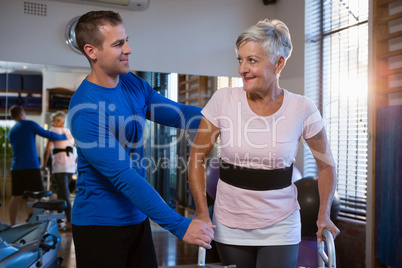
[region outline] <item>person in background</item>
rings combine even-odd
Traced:
[[[170,208],[157,192],[145,179],[144,154],[144,142],[143,137],[146,118],[168,126],[191,129],[197,129],[201,118],[200,107],[184,105],[172,101],[159,94],[146,82],[138,76],[130,72],[129,57],[131,50],[121,16],[114,11],[92,11],[80,16],[75,29],[76,41],[79,49],[88,60],[91,67],[91,72],[82,83],[71,98],[68,115],[68,124],[76,143],[78,158],[77,168],[78,176],[76,185],[77,191],[72,210],[72,230],[76,256],[77,267],[129,267],[158,268],[150,225],[150,219],[186,242],[208,248],[213,238],[214,226],[195,219],[185,218]]]
[[[26,120],[26,115],[24,110],[21,106],[15,105],[9,109],[10,117],[16,121],[14,126],[10,129],[8,136],[9,141],[12,147],[13,153],[11,169],[12,185],[12,195],[9,206],[9,217],[11,225],[16,224],[19,206],[23,196],[24,191],[43,191],[44,189],[40,169],[40,165],[36,147],[36,135],[52,140],[64,140],[68,137],[63,133],[59,134],[45,130],[35,122],[30,120]],[[33,209],[31,207],[27,212],[32,213]]]
[[[61,227],[63,231],[70,231],[72,227],[71,224],[71,206],[69,185],[72,179],[73,174],[76,173],[76,157],[73,148],[75,146],[74,141],[69,129],[65,128],[64,126],[66,115],[62,110],[52,114],[51,119],[53,128],[49,130],[55,133],[67,135],[67,140],[55,141],[49,140],[46,147],[42,170],[46,170],[46,165],[52,151],[52,164],[51,171],[53,179],[56,181],[57,191],[57,197],[66,201],[67,205],[65,212],[67,220],[65,226]]]
[[[317,222],[317,238],[321,242],[323,229],[328,228],[336,238],[340,231],[330,219],[330,211],[336,184],[335,165],[327,139],[323,121],[319,112],[311,100],[303,96],[294,94],[279,86],[279,76],[292,50],[291,38],[288,27],[281,21],[265,19],[244,31],[236,40],[236,52],[239,64],[238,71],[243,81],[243,87],[233,88],[222,88],[215,93],[202,111],[203,116],[191,149],[189,167],[189,185],[195,201],[197,218],[209,224],[211,223],[206,197],[206,179],[205,168],[206,160],[217,140],[220,136],[220,178],[218,182],[212,222],[216,227],[214,238],[219,255],[224,265],[234,264],[239,268],[296,268],[299,243],[301,239],[301,225],[296,186],[292,182],[292,170],[300,138],[305,139],[315,158],[318,168],[320,207]]]

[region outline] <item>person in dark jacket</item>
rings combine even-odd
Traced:
[[[11,168],[12,188],[12,195],[9,206],[9,217],[11,225],[16,224],[19,206],[23,196],[24,191],[41,191],[44,189],[40,170],[40,165],[36,147],[36,135],[52,140],[64,140],[67,138],[65,134],[57,134],[43,129],[40,125],[35,122],[30,120],[26,120],[26,115],[24,110],[21,106],[15,105],[9,109],[10,117],[16,121],[15,125],[9,130],[8,138],[13,150],[13,155]],[[31,213],[33,209],[29,209],[28,212]]]

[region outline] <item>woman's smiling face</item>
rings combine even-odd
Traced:
[[[277,81],[277,76],[275,72],[276,66],[271,64],[269,56],[265,52],[261,44],[255,41],[249,40],[244,42],[239,46],[238,53],[238,60],[239,62],[238,71],[241,76],[243,80],[243,87],[245,91],[250,93],[257,92],[265,91],[276,86],[278,82]]]

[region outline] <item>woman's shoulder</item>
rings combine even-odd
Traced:
[[[238,95],[242,93],[243,92],[243,88],[241,87],[225,87],[220,89],[217,91],[221,91],[226,93],[227,94]]]
[[[225,87],[217,90],[214,94],[215,95],[218,97],[223,98],[225,98],[225,100],[236,99],[240,98],[241,94],[243,93],[243,89],[240,87]]]
[[[289,100],[289,101],[294,102],[302,103],[304,104],[309,103],[313,103],[313,101],[309,98],[306,96],[299,94],[291,92],[285,89],[284,90],[284,91],[287,96]]]
[[[310,114],[315,111],[317,110],[317,108],[314,102],[308,97],[303,95],[290,92],[286,90],[283,90],[286,92],[288,100],[287,103],[289,108],[290,107],[295,113],[306,114]]]
[[[64,133],[64,128],[58,127],[54,127],[49,130],[58,134],[60,134]]]

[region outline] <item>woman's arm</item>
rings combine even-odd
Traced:
[[[329,144],[327,140],[325,129],[323,128],[320,132],[311,138],[306,140],[316,161],[318,170],[318,184],[320,200],[320,204],[317,222],[318,229],[317,234],[318,242],[322,242],[322,232],[324,228],[330,229],[334,238],[341,232],[339,230],[330,219],[330,213],[334,194],[336,186],[336,177],[335,164]]]
[[[189,167],[189,185],[195,202],[197,219],[199,219],[207,223],[211,224],[207,203],[206,192],[206,177],[205,168],[206,160],[212,149],[220,133],[220,130],[204,117],[201,120],[201,121],[190,152]]]
[[[49,139],[45,150],[44,160],[43,164],[41,168],[43,170],[45,170],[48,160],[50,156],[50,152],[53,144],[54,143],[50,140]]]

